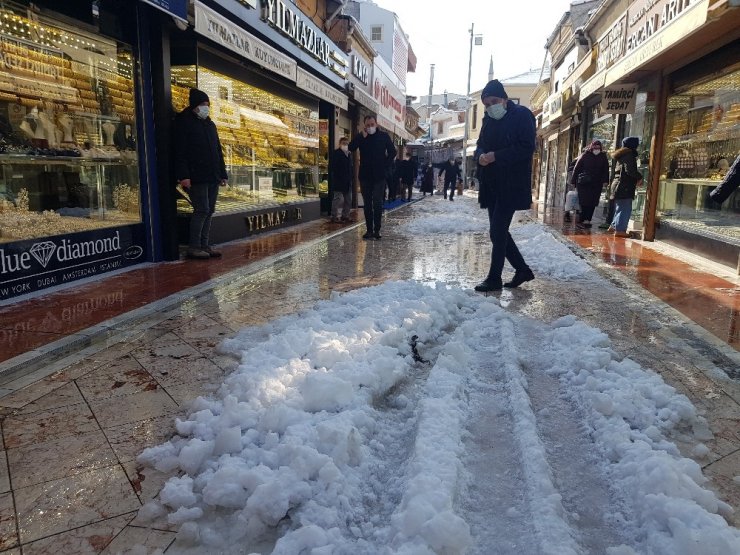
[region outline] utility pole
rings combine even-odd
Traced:
[[[433,135],[432,116],[431,109],[432,111],[433,95],[433,88],[434,76],[435,64],[430,64],[430,73],[429,96],[428,108],[429,130],[429,142],[430,146],[429,155],[429,161],[431,164],[431,151],[433,148]]]
[[[467,174],[467,144],[469,136],[469,118],[471,106],[470,105],[470,87],[472,67],[472,57],[474,41],[474,37],[477,45],[482,44],[482,36],[475,37],[474,32],[474,23],[471,23],[471,27],[469,30],[470,35],[469,58],[468,76],[467,83],[465,103],[465,120],[463,146],[462,161],[463,187],[467,188],[468,175]]]

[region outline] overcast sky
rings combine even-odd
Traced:
[[[570,0],[518,0],[511,2],[498,0],[372,0],[379,6],[396,12],[405,33],[409,35],[413,50],[417,57],[416,72],[407,76],[407,94],[418,96],[428,95],[431,62],[435,64],[434,93],[451,92],[461,94],[466,92],[469,53],[470,27],[474,22],[475,34],[483,34],[483,46],[473,46],[473,60],[470,91],[480,90],[487,81],[490,58],[493,54],[494,74],[495,78],[505,78],[525,72],[532,68],[541,69],[545,54],[544,44],[564,13],[569,9]]]

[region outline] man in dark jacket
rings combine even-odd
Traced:
[[[492,247],[491,264],[487,278],[474,289],[484,292],[501,290],[503,286],[514,288],[534,278],[534,274],[524,260],[508,230],[515,211],[529,209],[532,201],[531,194],[532,161],[535,148],[535,118],[528,109],[509,100],[502,84],[497,80],[492,80],[484,88],[481,95],[486,112],[477,145],[475,156],[478,162],[480,183],[479,200],[481,207],[488,209]],[[502,284],[502,273],[505,258],[515,268],[515,274],[510,282]]]
[[[378,129],[375,117],[369,115],[364,118],[364,129],[349,143],[349,150],[353,152],[359,149],[360,155],[360,161],[359,176],[364,205],[364,212],[367,230],[362,239],[381,239],[380,233],[384,195],[388,170],[391,166],[396,155],[396,149],[388,134]]]
[[[189,244],[187,254],[188,258],[205,259],[221,256],[221,253],[212,249],[209,243],[209,235],[212,216],[215,210],[219,186],[226,185],[228,179],[222,149],[215,124],[209,117],[210,98],[202,91],[192,88],[189,94],[189,106],[176,116],[174,128],[174,151],[175,175],[179,185],[188,193],[193,209],[190,225]]]
[[[450,200],[454,202],[454,197],[457,181],[461,175],[460,171],[460,167],[456,162],[454,158],[451,156],[449,160],[435,166],[440,169],[440,173],[444,172],[444,186],[443,190],[444,198],[447,199],[447,195],[448,187],[450,190]]]
[[[396,178],[401,186],[401,194],[402,200],[410,201],[412,198],[412,194],[413,186],[416,174],[416,168],[414,162],[409,157],[409,153],[404,151],[403,158],[396,163]]]
[[[333,198],[331,220],[333,223],[342,222],[348,222],[352,203],[351,199],[352,197],[351,193],[353,177],[353,173],[352,156],[349,152],[348,147],[349,141],[345,136],[339,139],[339,147],[333,152],[331,160],[330,169],[332,180]]]

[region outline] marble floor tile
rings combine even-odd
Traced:
[[[114,465],[109,467],[97,469],[69,477],[15,490],[15,497],[20,539],[23,544],[135,511],[140,508],[140,502],[128,478],[120,465]]]
[[[64,385],[64,383],[46,378],[17,390],[7,396],[0,398],[0,406],[4,407],[21,408],[33,402]]]
[[[14,548],[12,549],[11,549],[0,552],[1,555],[21,555],[21,551],[20,548]]]
[[[114,426],[103,430],[120,462],[125,463],[134,460],[145,448],[157,445],[170,439],[176,432],[174,424],[175,418],[174,414],[149,419],[138,422]]]
[[[24,487],[81,473],[97,468],[108,467],[118,462],[115,455],[102,431],[97,430],[90,432],[44,442],[28,444],[22,447],[7,450],[8,462],[14,488]]]
[[[178,407],[175,403],[162,389],[151,391],[145,391],[115,398],[95,401],[90,402],[90,406],[96,417],[102,428],[109,428],[114,426],[146,420],[176,411]]]
[[[157,496],[167,480],[174,475],[160,472],[152,468],[144,467],[133,461],[129,461],[128,463],[124,463],[123,466],[134,488],[143,504],[153,499]]]
[[[3,423],[3,432],[6,448],[13,448],[35,443],[40,443],[55,439],[59,439],[97,430],[99,427],[88,405],[83,403],[48,410],[44,410],[26,414],[14,414],[6,418]]]
[[[7,452],[3,450],[4,451],[0,451],[0,493],[4,493],[10,491],[10,484],[8,471],[7,458]]]
[[[51,410],[77,404],[84,403],[85,401],[74,382],[68,382],[51,392],[26,405],[16,412],[16,414],[29,414],[34,412]]]
[[[728,518],[731,524],[735,526],[740,526],[740,515],[738,512],[740,509],[740,481],[735,477],[740,476],[740,449],[731,454],[703,468],[705,475],[710,478],[714,489],[721,492],[720,496],[724,501],[732,506],[735,512],[732,516]]]
[[[222,380],[224,376],[224,372],[220,367],[210,360],[201,355],[197,358],[189,358],[185,360],[177,360],[164,358],[144,363],[145,367],[158,382],[166,388],[175,384],[203,381],[218,381]]]
[[[127,526],[101,553],[101,555],[117,555],[126,552],[134,546],[140,546],[146,549],[146,553],[151,553],[157,550],[164,551],[174,541],[176,534],[172,532],[159,530],[155,530],[133,526]]]
[[[9,549],[18,546],[18,536],[16,528],[16,520],[13,502],[13,496],[10,492],[0,494],[0,550]]]
[[[72,530],[54,535],[23,545],[23,555],[97,555],[107,548],[125,529],[127,525],[136,514],[132,512],[125,515],[114,517]]]
[[[138,393],[145,391],[154,391],[158,389],[159,385],[155,379],[131,356],[126,356],[112,362],[104,367],[77,380],[77,385],[87,401],[94,401]]]
[[[220,386],[220,383],[208,382],[189,382],[187,383],[168,385],[166,389],[168,394],[174,399],[177,404],[184,408],[189,407],[190,403],[200,396],[204,397],[208,397],[214,394]]]

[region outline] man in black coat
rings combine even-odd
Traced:
[[[476,154],[479,170],[479,204],[488,210],[492,245],[491,265],[486,279],[474,288],[478,292],[498,291],[505,287],[514,288],[534,278],[534,274],[524,260],[508,230],[515,211],[529,209],[532,201],[531,194],[532,162],[535,146],[535,119],[530,110],[509,100],[502,84],[497,80],[492,80],[484,88],[481,95],[486,112],[477,145]],[[502,284],[502,273],[505,258],[515,268],[515,274],[510,282]]]
[[[332,207],[331,222],[335,223],[342,222],[348,222],[351,208],[351,193],[353,178],[353,173],[352,156],[349,152],[348,147],[349,141],[345,136],[339,139],[339,147],[332,153],[330,168],[332,179],[333,200]]]
[[[402,200],[410,201],[412,198],[413,186],[416,174],[416,167],[414,163],[410,158],[408,152],[404,152],[403,158],[396,163],[396,180],[401,184],[401,194]]]
[[[440,169],[440,173],[444,172],[444,189],[443,187],[444,198],[447,199],[447,195],[448,187],[450,190],[450,201],[454,201],[454,196],[458,180],[461,174],[460,166],[456,162],[454,158],[450,156],[450,159],[446,162],[436,165]]]
[[[205,259],[219,257],[221,253],[212,249],[209,243],[209,235],[212,216],[215,210],[219,187],[227,184],[227,174],[221,145],[215,124],[209,117],[210,102],[206,93],[194,88],[189,92],[189,106],[176,116],[174,127],[174,155],[175,175],[179,185],[188,192],[193,209],[190,225],[188,258]]]
[[[385,188],[388,171],[396,155],[396,148],[388,134],[378,129],[375,116],[368,115],[364,119],[364,129],[349,143],[349,150],[353,152],[359,149],[360,155],[360,161],[359,176],[364,205],[364,212],[367,230],[362,239],[381,239],[380,231]]]

